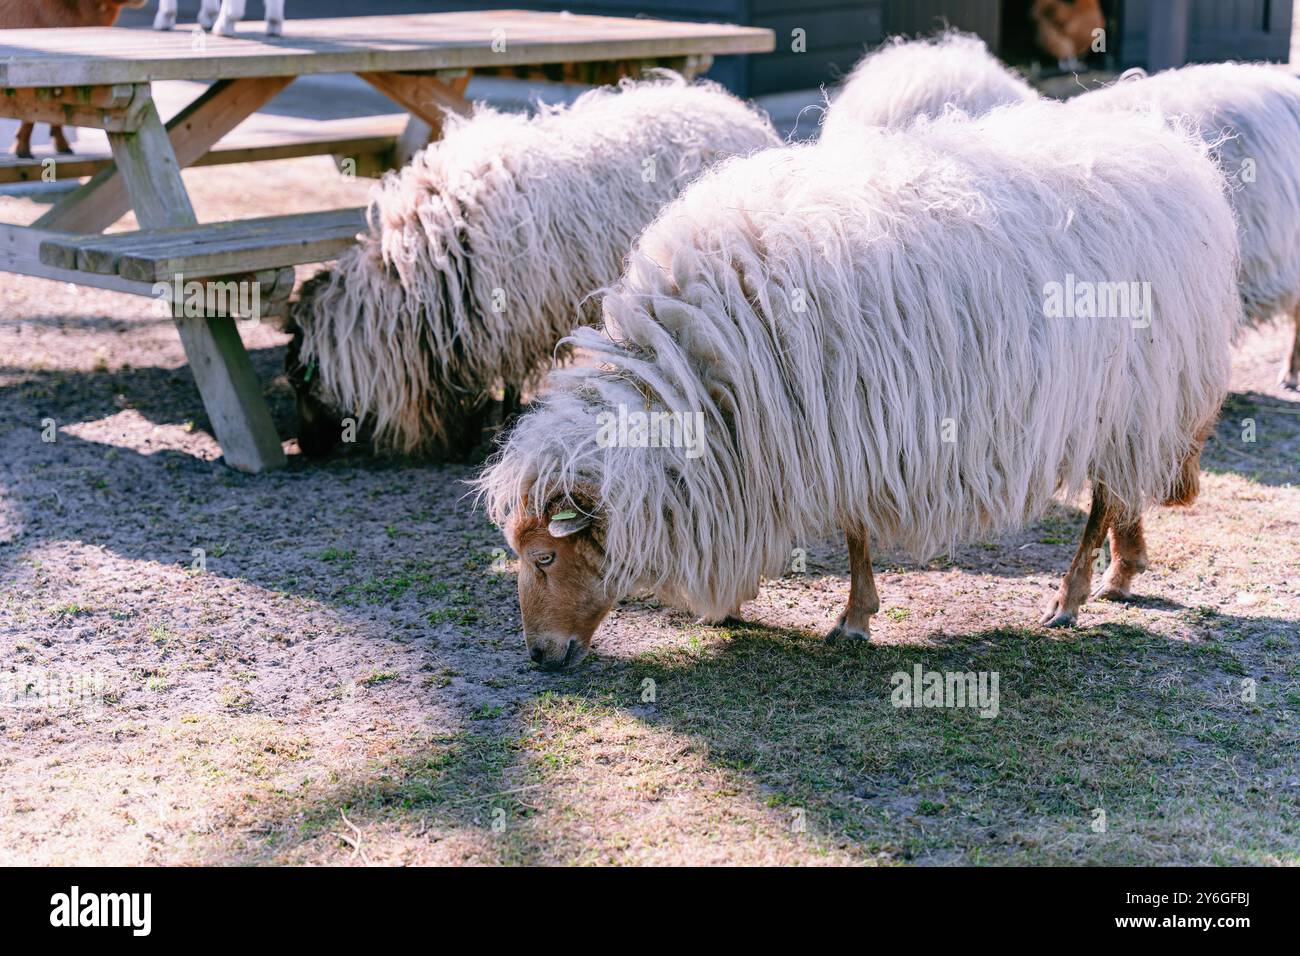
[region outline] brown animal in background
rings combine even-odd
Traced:
[[[1038,25],[1038,42],[1043,49],[1057,58],[1063,69],[1077,68],[1080,56],[1088,52],[1092,44],[1094,31],[1105,27],[1105,18],[1098,0],[1035,0],[1030,14]]]
[[[0,29],[49,28],[97,26],[111,26],[116,22],[123,7],[143,7],[148,0],[0,0]],[[35,123],[23,122],[18,130],[13,147],[14,154],[21,158],[32,158],[30,143]],[[57,151],[66,154],[73,152],[63,132],[62,126],[51,125],[51,136]]]

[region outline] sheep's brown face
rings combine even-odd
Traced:
[[[327,456],[341,440],[342,430],[342,416],[316,396],[318,378],[315,369],[303,364],[300,357],[303,335],[301,329],[295,325],[289,329],[294,335],[286,351],[285,370],[295,392],[297,409],[299,446],[305,456],[317,458]]]
[[[531,659],[545,669],[555,670],[576,664],[587,654],[595,631],[615,602],[604,590],[601,571],[603,553],[592,532],[591,519],[572,509],[543,518],[530,515],[515,515],[507,529],[507,537],[519,557],[518,585],[525,640]]]

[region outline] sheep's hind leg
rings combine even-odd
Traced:
[[[1289,356],[1285,363],[1279,378],[1279,384],[1284,388],[1292,390],[1300,389],[1300,304],[1293,311],[1293,341]]]
[[[1131,582],[1133,577],[1147,569],[1148,563],[1142,521],[1139,517],[1130,521],[1118,520],[1112,523],[1109,532],[1112,559],[1100,586],[1092,595],[1092,600],[1126,601],[1132,599]]]
[[[73,150],[65,135],[62,125],[53,125],[50,127],[51,133],[51,137],[56,150],[59,154],[69,155],[73,154]]]
[[[265,0],[265,27],[267,36],[280,36],[283,32],[284,10],[284,0]]]
[[[1078,550],[1062,581],[1057,595],[1040,620],[1040,624],[1050,627],[1074,626],[1077,621],[1078,608],[1086,601],[1091,589],[1091,580],[1094,556],[1102,544],[1112,511],[1109,495],[1102,483],[1094,481],[1091,509]]]
[[[870,617],[879,611],[880,604],[874,581],[868,539],[866,533],[856,534],[851,532],[846,534],[850,565],[850,593],[848,603],[836,625],[827,636],[826,641],[831,644],[842,638],[868,641],[870,636]]]

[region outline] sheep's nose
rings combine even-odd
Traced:
[[[543,649],[539,646],[531,648],[530,653],[531,661],[538,663],[542,661],[544,654]]]

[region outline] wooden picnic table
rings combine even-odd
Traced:
[[[240,36],[229,38],[178,30],[95,28],[0,31],[0,117],[104,129],[112,150],[112,160],[30,226],[0,225],[0,270],[149,296],[159,295],[149,277],[165,264],[183,276],[258,281],[284,299],[292,285],[292,266],[338,254],[338,239],[358,221],[331,213],[199,226],[179,170],[201,162],[217,142],[301,74],[354,73],[387,95],[410,115],[397,152],[404,159],[439,133],[444,108],[465,114],[470,108],[463,95],[471,73],[603,84],[660,65],[694,75],[708,68],[714,55],[768,52],[775,48],[772,31],[747,27],[522,11],[475,12],[288,21],[285,37],[266,37],[259,23],[240,23]],[[232,314],[214,311],[201,317],[178,316],[175,322],[226,464],[253,473],[284,465],[284,453]],[[152,99],[151,82],[176,79],[212,81],[206,91],[164,126]],[[133,209],[142,232],[93,238]],[[305,232],[326,223],[337,235],[322,238],[292,233],[297,222]]]

